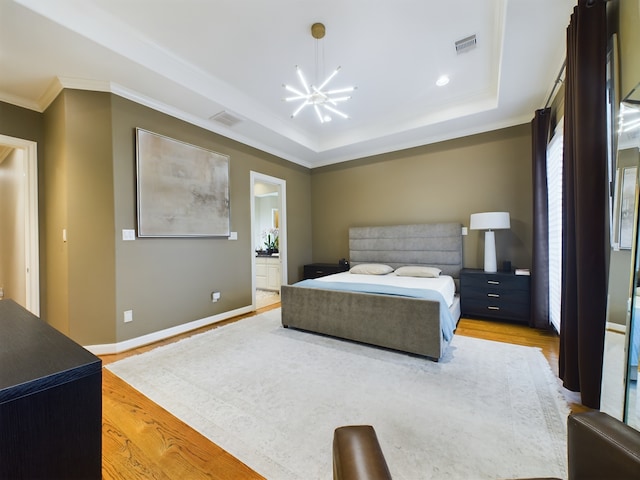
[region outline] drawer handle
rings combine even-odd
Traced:
[[[500,283],[499,281],[487,280],[487,283],[493,285],[499,285]]]
[[[487,308],[490,310],[500,310],[500,308],[496,306],[488,306]]]
[[[500,295],[498,294],[492,293],[488,293],[487,296],[489,297],[496,298],[500,298]]]

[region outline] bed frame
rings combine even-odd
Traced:
[[[436,361],[441,358],[449,343],[444,339],[440,325],[440,303],[426,300],[373,294],[327,290],[283,285],[281,291],[282,326],[290,327],[424,356]],[[383,263],[396,268],[403,265],[426,265],[440,268],[442,273],[453,277],[458,288],[460,271],[462,267],[462,250],[461,223],[438,223],[434,224],[388,226],[380,227],[354,227],[349,229],[349,245],[351,266],[362,263]],[[450,310],[456,322],[460,319],[460,302],[457,294]]]

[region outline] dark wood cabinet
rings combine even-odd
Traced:
[[[504,272],[488,273],[478,269],[463,269],[460,274],[461,311],[464,316],[488,318],[509,320],[528,323],[530,318],[530,277],[526,275],[516,275],[511,272]]]
[[[344,264],[334,263],[336,264],[324,263],[314,263],[310,264],[304,265],[304,279],[311,279],[326,276],[326,275],[338,273],[349,270],[349,266]]]
[[[0,478],[67,479],[101,479],[102,420],[101,363],[100,359],[11,300],[0,300]]]

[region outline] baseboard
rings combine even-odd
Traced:
[[[241,308],[225,312],[198,320],[155,332],[118,343],[83,346],[88,350],[95,355],[105,355],[121,353],[136,348],[169,338],[190,331],[254,311],[252,306],[247,306]]]

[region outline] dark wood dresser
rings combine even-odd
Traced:
[[[102,416],[101,360],[85,349],[11,300],[0,300],[0,478],[49,479],[101,479]]]
[[[509,320],[528,323],[530,319],[530,277],[526,275],[516,275],[512,272],[505,272],[487,273],[479,269],[462,269],[460,275],[461,314],[465,316]]]

